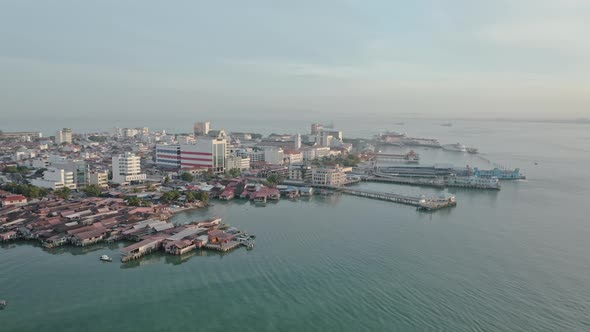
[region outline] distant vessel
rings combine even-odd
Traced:
[[[466,149],[468,153],[472,154],[476,154],[478,153],[478,149],[476,148],[471,147],[467,147]]]
[[[7,304],[8,303],[4,300],[0,300],[0,310],[2,310],[6,308]]]
[[[499,179],[496,177],[491,177],[465,176],[450,176],[446,181],[446,185],[453,187],[473,188],[484,189],[500,189]]]
[[[102,255],[101,257],[100,255],[100,260],[103,261],[111,262],[112,260],[112,258],[106,255]]]
[[[442,146],[443,149],[448,151],[467,152],[467,150],[466,146],[460,143],[455,143],[457,144],[447,144]]]
[[[495,168],[491,170],[482,170],[474,167],[473,171],[473,175],[483,178],[497,178],[500,180],[515,180],[526,179],[526,176],[520,173],[520,169],[516,168],[513,170],[509,170],[505,169]]]
[[[452,123],[445,123],[441,124],[441,126],[448,127],[452,127]]]

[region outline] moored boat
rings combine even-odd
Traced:
[[[112,262],[112,258],[106,255],[101,255],[99,259],[102,261],[111,262]]]
[[[447,144],[442,146],[443,149],[449,151],[463,152],[467,152],[467,150],[466,146],[460,143],[457,143],[453,144]]]

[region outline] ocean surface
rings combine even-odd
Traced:
[[[260,208],[243,201],[217,202],[210,208],[177,215],[172,221],[182,223],[221,215],[225,222],[257,235],[255,250],[240,249],[223,254],[199,250],[179,258],[156,253],[129,264],[118,263],[121,244],[47,250],[31,243],[13,243],[0,246],[0,297],[10,303],[0,314],[0,331],[235,331],[590,331],[590,219],[587,215],[590,193],[590,125],[517,122],[453,121],[453,127],[441,127],[442,121],[406,120],[403,126],[393,119],[377,123],[341,122],[345,136],[367,136],[389,128],[414,136],[437,137],[444,143],[461,142],[481,149],[478,156],[420,148],[421,164],[446,163],[460,165],[520,167],[528,180],[502,183],[501,191],[449,190],[458,197],[457,207],[426,214],[408,206],[349,196],[315,197],[293,201],[285,199]],[[382,191],[414,194],[439,192],[433,189],[371,183],[358,186]],[[100,263],[97,257],[105,253],[115,258],[113,263]]]

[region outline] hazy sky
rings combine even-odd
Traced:
[[[163,114],[206,118],[210,113],[228,115],[247,111],[262,115],[297,111],[314,114],[384,113],[403,116],[418,115],[440,117],[526,117],[557,118],[590,116],[590,0],[449,0],[377,1],[363,0],[171,1],[78,1],[0,0],[0,117],[6,120],[43,115],[96,117],[100,114],[130,116]]]

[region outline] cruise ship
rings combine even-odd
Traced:
[[[526,179],[526,176],[520,173],[520,169],[516,168],[513,170],[495,168],[491,170],[482,170],[477,168],[473,168],[473,175],[483,178],[497,178],[501,180],[515,180]]]
[[[494,189],[499,190],[500,186],[499,181],[497,177],[484,178],[476,176],[452,176],[447,179],[446,184],[447,186],[456,187],[470,188],[485,189]]]
[[[455,143],[457,144],[447,144],[442,146],[442,147],[444,150],[462,152],[467,152],[467,147],[464,145],[460,143]]]

